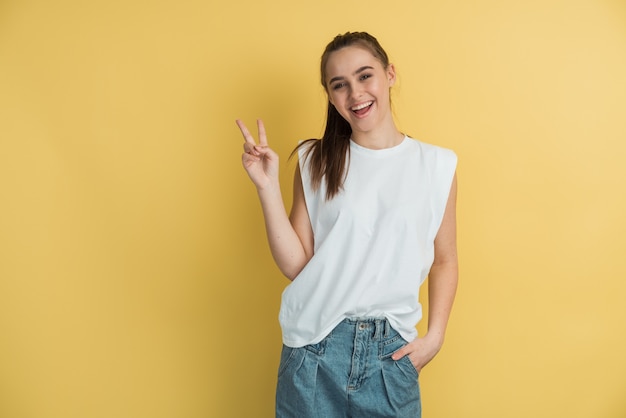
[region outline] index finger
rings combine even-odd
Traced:
[[[244,138],[245,142],[254,145],[256,145],[256,143],[243,121],[237,119],[236,122]]]

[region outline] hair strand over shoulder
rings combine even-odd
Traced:
[[[301,142],[292,153],[291,156],[295,155],[300,149],[306,147],[303,157],[308,160],[312,188],[317,191],[324,180],[326,187],[326,199],[331,201],[342,189],[346,174],[346,165],[349,158],[350,142],[352,130],[349,124],[339,113],[329,101],[328,106],[325,130],[321,139],[311,139]],[[365,32],[348,32],[342,35],[337,35],[326,47],[322,56],[320,65],[322,86],[328,92],[326,76],[326,66],[329,58],[332,53],[346,47],[356,45],[367,49],[386,69],[389,65],[389,58],[375,37]]]

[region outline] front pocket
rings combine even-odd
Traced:
[[[390,358],[393,354],[408,344],[408,342],[402,338],[399,333],[396,333],[380,343],[380,347],[379,358],[382,360],[387,360],[396,363],[396,366],[403,371],[403,373],[413,378],[417,378],[419,375],[418,371],[412,363],[408,355],[407,355],[396,361]]]
[[[290,347],[283,345],[281,355],[278,372],[278,376],[280,376],[286,371],[290,364],[292,364],[298,353],[301,349]]]
[[[408,355],[406,355],[397,361],[402,368],[409,371],[409,372],[414,374],[417,379],[419,377],[419,373],[411,361]]]
[[[392,356],[393,354],[404,346],[408,344],[399,334],[396,334],[385,340],[380,342],[379,355],[379,359],[386,359]]]
[[[328,336],[318,343],[314,344],[310,344],[303,347],[305,349],[317,355],[323,355],[325,351],[327,342],[329,336]]]

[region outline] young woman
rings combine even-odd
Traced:
[[[244,137],[243,165],[256,187],[261,202],[271,252],[279,268],[292,282],[283,293],[279,318],[283,334],[283,349],[280,362],[276,401],[276,416],[300,418],[315,417],[421,417],[418,373],[441,349],[457,285],[458,271],[456,248],[456,155],[451,151],[414,140],[399,131],[392,117],[390,91],[396,80],[395,69],[376,39],[363,31],[336,36],[326,48],[321,59],[321,80],[329,98],[326,128],[322,139],[305,141],[298,146],[299,165],[295,175],[292,210],[288,216],[284,207],[278,180],[278,156],[269,147],[262,121],[258,121],[258,145],[242,121],[236,121]],[[419,287],[429,275],[428,333],[418,338],[415,327],[422,315],[418,297]]]

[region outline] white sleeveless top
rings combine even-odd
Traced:
[[[291,347],[298,347],[319,342],[338,324],[345,318],[360,317],[386,318],[405,340],[410,341],[417,337],[416,325],[422,316],[422,309],[418,299],[420,286],[426,278],[434,259],[434,240],[442,220],[456,167],[457,158],[454,152],[406,137],[400,144],[391,148],[376,150],[365,148],[351,141],[347,172],[343,190],[330,201],[326,201],[326,186],[324,180],[318,190],[314,191],[311,186],[308,163],[300,149],[300,165],[306,203],[314,235],[314,256],[283,293],[279,316],[284,344]]]

